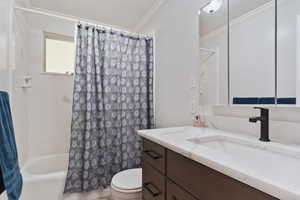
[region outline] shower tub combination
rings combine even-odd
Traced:
[[[68,154],[61,154],[59,155],[55,155],[47,156],[31,160],[22,168],[23,182],[24,180],[23,190],[21,200],[78,200],[96,200],[109,197],[110,195],[110,190],[108,189],[87,194],[83,194],[63,195],[63,192],[68,165]]]

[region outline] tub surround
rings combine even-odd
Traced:
[[[242,135],[238,133],[228,132],[209,128],[205,129],[189,127],[180,127],[175,128],[148,130],[142,130],[138,132],[142,137],[208,167],[263,192],[280,199],[296,200],[300,199],[300,176],[299,172],[300,162],[300,148],[295,146],[283,145],[275,142],[265,143],[261,142],[255,137]],[[225,146],[223,151],[218,150],[218,145],[212,143],[220,141],[227,141],[233,145],[227,150]],[[212,146],[206,146],[211,142]],[[249,148],[246,151],[243,147]]]
[[[103,190],[94,191],[89,193],[77,194],[73,194],[63,195],[63,190],[65,182],[65,178],[67,173],[68,161],[68,154],[59,154],[57,155],[45,156],[30,160],[26,163],[22,169],[22,173],[23,177],[24,185],[21,198],[23,200],[34,200],[38,199],[49,200],[92,200],[107,199],[110,195],[110,188]],[[0,196],[0,200],[6,200],[5,197]]]

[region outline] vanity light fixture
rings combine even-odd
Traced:
[[[208,14],[212,14],[217,12],[221,7],[223,4],[223,0],[211,0],[210,2],[203,7],[201,9],[199,12],[200,13],[202,11]]]

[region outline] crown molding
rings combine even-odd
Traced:
[[[167,0],[156,0],[153,5],[148,11],[142,18],[139,22],[134,28],[133,30],[137,32],[140,32],[143,27],[149,22],[154,15]]]

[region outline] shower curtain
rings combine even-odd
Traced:
[[[122,170],[139,167],[141,163],[141,139],[137,134],[137,129],[149,129],[154,127],[153,96],[153,38],[136,37],[120,32],[100,28],[89,25],[78,25],[77,31],[75,76],[73,98],[72,122],[71,133],[71,143],[69,155],[69,166],[65,186],[64,193],[87,192],[103,188],[109,187],[113,175]]]

